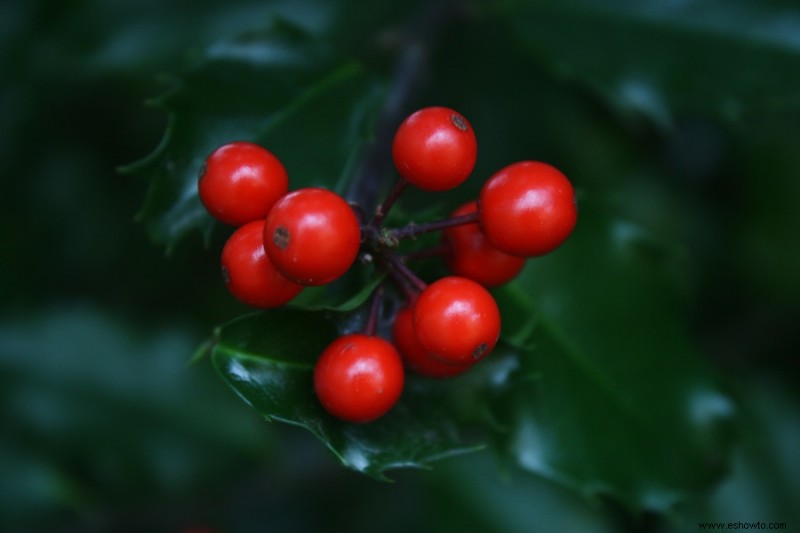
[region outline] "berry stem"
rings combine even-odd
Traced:
[[[382,203],[379,204],[376,209],[370,225],[374,228],[379,228],[392,207],[408,186],[409,182],[401,177],[394,185],[389,193]]]
[[[369,314],[363,332],[365,335],[372,336],[376,335],[378,319],[382,305],[385,287],[381,284],[377,288],[373,294]]]
[[[467,214],[432,222],[419,224],[411,223],[407,226],[389,231],[388,235],[391,240],[399,240],[404,238],[415,237],[419,235],[458,226],[478,222],[478,211]]]
[[[383,257],[385,257],[389,267],[389,272],[401,277],[405,281],[414,289],[421,292],[427,288],[427,284],[408,268],[400,257],[392,253],[388,253]]]
[[[420,291],[411,286],[409,282],[400,274],[394,270],[390,270],[389,273],[395,283],[401,290],[405,298],[408,303],[413,303],[419,295]]]

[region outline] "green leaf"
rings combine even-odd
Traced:
[[[197,176],[205,158],[214,148],[233,140],[248,140],[262,145],[277,155],[287,169],[292,189],[313,185],[326,187],[341,192],[343,181],[349,176],[354,159],[371,134],[371,125],[384,93],[383,86],[357,63],[336,56],[297,27],[276,23],[268,30],[217,43],[206,49],[195,65],[181,76],[172,90],[153,103],[169,112],[169,125],[161,145],[148,157],[127,169],[152,180],[149,194],[140,215],[153,239],[169,248],[190,232],[199,231],[207,235],[214,223],[201,205],[196,189]]]
[[[497,403],[498,417],[510,427],[503,444],[522,468],[567,485],[588,496],[612,496],[633,511],[671,509],[678,502],[707,490],[718,480],[727,465],[728,429],[735,410],[690,340],[681,321],[681,306],[664,265],[664,254],[655,251],[646,230],[634,221],[608,213],[608,208],[583,201],[577,229],[563,247],[548,256],[531,261],[521,277],[516,296],[536,318],[533,330],[520,337],[519,330],[511,330],[519,350],[519,364],[504,402]]]
[[[796,245],[800,227],[800,212],[796,207],[800,201],[800,181],[796,178],[800,170],[800,154],[797,149],[800,138],[800,113],[773,115],[766,115],[748,127],[746,136],[736,146],[737,161],[731,165],[741,175],[739,196],[742,207],[741,214],[732,221],[730,231],[732,244],[729,256],[721,261],[733,265],[732,271],[727,274],[733,283],[744,282],[753,288],[769,306],[779,302],[800,302],[800,248]],[[775,202],[778,190],[781,201]]]
[[[372,272],[371,269],[363,269],[356,265],[334,283],[322,286],[304,288],[302,292],[291,303],[291,307],[310,310],[323,310],[344,312],[353,311],[365,302],[381,282],[385,279],[385,275]]]
[[[761,528],[790,530],[793,524],[800,522],[800,512],[796,504],[800,496],[800,466],[796,451],[800,445],[800,403],[792,373],[777,373],[774,369],[766,370],[761,364],[742,373],[737,372],[729,376],[736,400],[741,412],[737,429],[740,441],[734,451],[729,475],[708,498],[698,502],[679,515],[670,517],[675,526],[670,531],[688,531],[696,528],[698,523],[742,523],[751,525],[761,521]]]
[[[400,402],[386,415],[377,421],[362,425],[343,422],[326,413],[313,393],[313,369],[315,361],[329,343],[342,333],[355,329],[348,315],[326,311],[310,311],[285,308],[242,317],[217,329],[212,350],[213,361],[218,371],[239,395],[267,419],[293,424],[307,429],[332,451],[343,465],[382,480],[387,469],[402,467],[424,467],[437,459],[478,449],[480,445],[463,437],[464,413],[452,405],[454,393],[477,396],[483,395],[487,372],[498,372],[503,366],[502,358],[467,379],[456,378],[447,383],[407,376],[406,387]]]
[[[43,313],[0,317],[0,400],[3,406],[0,463],[4,473],[2,496],[9,505],[0,510],[0,524],[28,529],[42,529],[47,520],[68,510],[95,511],[113,505],[190,496],[203,484],[224,482],[270,447],[269,436],[252,416],[240,409],[210,369],[198,365],[187,369],[186,358],[196,340],[185,331],[173,327],[150,331],[135,328],[99,309],[76,305]]]
[[[799,104],[796,88],[800,82],[800,46],[797,37],[800,33],[800,21],[796,7],[780,2],[725,1],[664,3],[658,0],[609,2],[598,0],[569,0],[561,2],[522,1],[511,11],[512,27],[530,53],[560,76],[576,80],[600,94],[625,116],[643,115],[661,126],[670,126],[675,113],[688,111],[713,113],[735,119],[754,109]]]

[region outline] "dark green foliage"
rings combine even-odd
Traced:
[[[169,2],[151,6],[120,2],[13,2],[0,8],[0,158],[4,162],[0,323],[0,464],[3,472],[1,529],[85,525],[90,530],[171,530],[205,524],[228,530],[312,531],[326,529],[399,531],[479,528],[506,531],[694,530],[698,520],[796,521],[797,479],[797,319],[800,314],[800,210],[800,67],[800,10],[787,2],[533,1],[453,3],[450,15],[427,27],[435,2]],[[387,120],[385,110],[399,101],[402,115],[424,105],[449,105],[467,116],[479,137],[479,163],[469,181],[450,193],[407,192],[388,220],[394,225],[438,219],[474,195],[491,172],[520,159],[541,159],[561,168],[577,187],[580,211],[577,229],[561,250],[529,262],[519,279],[495,291],[504,318],[502,338],[495,353],[468,373],[445,382],[411,376],[398,408],[376,423],[357,426],[334,420],[319,407],[312,389],[313,361],[335,335],[362,327],[371,290],[381,281],[370,265],[360,265],[333,286],[309,289],[287,308],[252,313],[227,295],[218,272],[219,250],[230,230],[212,221],[196,198],[196,176],[207,153],[228,140],[249,140],[266,146],[284,161],[293,188],[317,184],[372,203],[395,179],[385,165]],[[408,33],[425,41],[427,53],[397,78],[398,61],[408,60]],[[400,294],[390,290],[379,330],[385,336]],[[436,260],[424,260],[419,271],[428,282],[445,271]],[[164,89],[143,108],[139,101]],[[115,171],[155,147],[149,156]]]

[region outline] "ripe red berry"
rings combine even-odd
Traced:
[[[372,421],[384,415],[396,404],[402,392],[404,381],[404,370],[399,354],[391,343],[379,337],[357,334],[350,334],[338,338],[327,347],[317,361],[314,372],[314,386],[318,399],[326,410],[336,417],[350,422],[361,423]]]
[[[267,150],[255,144],[247,142],[234,142],[219,147],[208,156],[201,171],[198,183],[198,190],[201,201],[210,214],[218,220],[224,223],[237,226],[265,217],[274,203],[288,191],[288,177],[284,167],[277,157]]]
[[[263,238],[265,250],[278,270],[289,278],[303,285],[322,285],[330,282],[344,274],[354,262],[359,252],[361,234],[359,221],[352,208],[341,196],[323,188],[305,188],[287,194],[275,204],[266,219]]]
[[[501,323],[499,309],[492,295],[482,286],[476,282],[463,277],[449,276],[438,280],[428,286],[418,297],[413,308],[414,330],[421,346],[434,356],[444,362],[452,364],[469,365],[481,360],[492,351],[499,337]]]
[[[397,312],[393,326],[393,336],[394,342],[404,362],[408,368],[419,375],[435,378],[447,378],[463,373],[469,369],[470,365],[457,365],[445,363],[431,355],[420,345],[413,327],[413,313],[411,307],[405,307]]]
[[[477,222],[453,227],[443,230],[443,241],[449,245],[449,252],[445,259],[447,267],[453,274],[471,279],[485,286],[490,287],[501,285],[516,277],[525,264],[524,258],[508,254],[499,250],[488,241],[481,231]],[[452,217],[462,216],[477,211],[477,202],[473,201],[465,204],[452,213]]]
[[[421,189],[431,191],[444,191],[455,187],[464,182],[473,170],[477,156],[477,141],[472,127],[462,115],[451,109],[444,107],[428,107],[411,114],[399,127],[395,135],[392,148],[393,161],[399,173],[408,181]]]
[[[222,250],[221,258],[223,278],[228,289],[238,300],[255,307],[266,308],[278,307],[292,300],[303,288],[278,272],[274,267],[264,251],[263,242],[264,220],[257,220],[241,226],[230,236]]]
[[[523,257],[532,257],[546,254],[561,245],[573,230],[577,220],[577,209],[573,187],[564,174],[550,165],[541,162],[523,161],[507,166],[496,173],[484,184],[479,197],[479,222],[482,232],[493,245],[504,252]]]

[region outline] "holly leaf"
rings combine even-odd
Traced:
[[[198,231],[207,236],[215,223],[202,207],[197,192],[197,177],[206,156],[218,146],[236,140],[247,140],[261,145],[273,152],[287,168],[291,190],[312,185],[326,187],[339,192],[362,146],[369,138],[376,112],[384,96],[383,85],[357,63],[337,56],[297,27],[279,21],[265,31],[250,33],[228,41],[220,41],[206,49],[194,66],[180,76],[171,90],[150,103],[168,111],[169,123],[162,143],[151,155],[124,170],[148,177],[151,184],[145,204],[139,214],[153,240],[171,248],[187,234]]]
[[[501,435],[502,445],[522,468],[571,487],[589,497],[610,496],[637,513],[644,509],[667,511],[680,501],[706,490],[723,475],[728,460],[729,428],[735,410],[688,337],[680,318],[680,301],[676,296],[663,251],[655,248],[646,228],[586,200],[581,206],[581,219],[566,245],[550,255],[530,262],[514,290],[518,310],[536,318],[529,330],[514,329],[510,332],[520,360],[504,399],[493,406],[510,431]]]
[[[218,372],[238,394],[268,421],[277,421],[299,426],[309,431],[331,450],[343,465],[379,479],[385,479],[384,471],[399,467],[425,467],[437,459],[480,449],[480,443],[465,438],[462,425],[469,414],[451,405],[456,386],[464,394],[480,395],[485,382],[477,376],[447,384],[408,375],[405,390],[398,404],[385,417],[367,424],[353,424],[338,420],[324,410],[313,392],[313,370],[315,361],[330,342],[354,327],[350,315],[342,313],[284,308],[241,317],[218,328],[210,349],[213,362]],[[501,362],[499,357],[494,365],[486,365],[485,372],[496,369]]]
[[[0,396],[3,406],[3,431],[0,437],[0,465],[3,471],[2,497],[10,504],[0,509],[2,529],[38,530],[73,511],[129,504],[132,500],[162,502],[177,495],[187,498],[210,483],[225,483],[262,454],[271,437],[235,401],[209,368],[186,368],[186,354],[197,340],[189,331],[172,326],[153,331],[129,325],[130,317],[117,316],[103,309],[78,304],[22,316],[5,313],[0,317]]]
[[[570,0],[562,2],[519,2],[512,12],[511,25],[521,43],[535,58],[560,76],[578,81],[598,93],[624,116],[644,115],[658,125],[669,126],[676,112],[709,112],[736,120],[754,109],[777,108],[799,104],[796,88],[800,82],[800,51],[797,46],[797,36],[800,32],[800,17],[796,5],[789,8],[779,2],[725,1],[666,3],[655,0],[612,2],[597,0]]]

